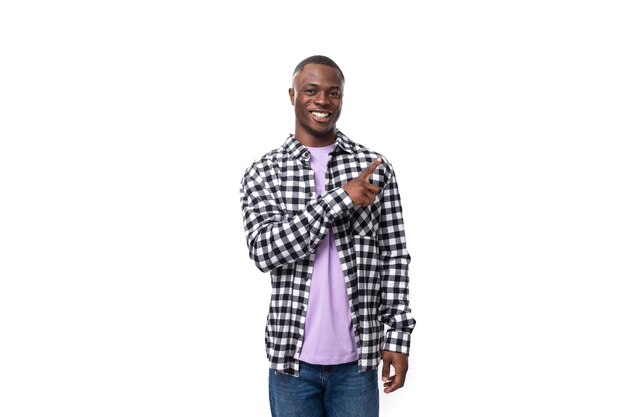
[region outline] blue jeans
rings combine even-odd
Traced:
[[[337,365],[313,365],[300,361],[300,373],[298,377],[287,375],[270,369],[269,376],[269,394],[272,417],[379,417],[379,395],[376,369],[360,373],[356,362]]]

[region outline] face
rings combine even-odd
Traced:
[[[302,71],[297,72],[293,80],[293,87],[289,89],[290,98],[295,111],[296,121],[296,127],[295,136],[300,140],[310,140],[315,141],[320,138],[334,141],[336,132],[336,123],[340,115],[342,104],[343,87],[344,83],[338,70],[329,66],[318,64],[307,64]]]

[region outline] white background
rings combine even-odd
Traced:
[[[269,416],[263,331],[269,298],[269,277],[257,271],[247,257],[239,204],[239,181],[247,165],[283,142],[295,123],[287,92],[294,65],[311,54],[325,54],[336,60],[346,75],[344,110],[338,127],[353,139],[386,155],[395,167],[402,194],[411,263],[411,301],[416,321],[407,386],[393,395],[382,395],[382,416],[626,416],[626,289],[625,15],[620,1],[467,1],[381,2],[214,2],[125,0],[101,2],[61,1],[6,1],[0,7],[0,416]]]

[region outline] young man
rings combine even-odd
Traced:
[[[302,61],[295,69],[289,95],[295,111],[295,134],[289,136],[284,144],[255,161],[246,171],[241,183],[241,200],[245,232],[250,256],[260,270],[271,274],[272,292],[266,330],[266,352],[270,362],[269,391],[272,417],[330,416],[347,417],[378,416],[377,366],[382,357],[383,364],[382,377],[385,394],[403,387],[408,366],[410,334],[415,324],[410,311],[408,294],[409,286],[408,269],[410,258],[406,246],[400,198],[394,171],[384,157],[349,139],[335,127],[342,108],[344,75],[335,62],[325,56],[312,56]]]

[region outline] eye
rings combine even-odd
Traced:
[[[331,97],[333,97],[337,98],[341,96],[341,92],[337,91],[332,91],[330,94]]]
[[[308,89],[304,90],[305,93],[311,95],[313,95],[317,93],[317,90],[313,89]]]

